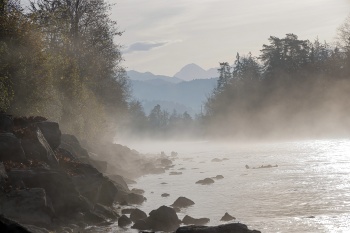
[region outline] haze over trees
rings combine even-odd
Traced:
[[[24,11],[18,0],[0,0],[0,109],[14,115],[41,115],[59,122],[65,132],[75,134],[84,139],[96,138],[109,132],[115,134],[114,126],[127,111],[128,85],[124,69],[120,65],[121,58],[120,48],[112,39],[122,34],[117,28],[116,22],[110,20],[109,15],[110,5],[102,0],[85,1],[73,0],[32,0],[29,9]]]

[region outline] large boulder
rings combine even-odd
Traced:
[[[33,224],[44,225],[49,226],[52,222],[52,218],[54,217],[54,213],[52,207],[48,205],[45,190],[41,188],[31,188],[33,189],[18,190],[12,191],[4,195],[3,193],[0,199],[0,213],[8,218],[14,219],[22,223],[29,224]]]
[[[254,230],[249,230],[247,226],[243,224],[239,223],[234,223],[230,224],[222,225],[210,227],[206,226],[189,226],[181,227],[176,230],[176,233],[261,233],[260,231]]]
[[[183,218],[182,222],[183,224],[188,225],[204,225],[210,222],[210,219],[208,218],[199,218],[197,219],[187,215]]]
[[[44,136],[46,140],[52,149],[55,150],[61,143],[61,132],[59,128],[59,124],[56,122],[47,121],[37,122],[36,124],[39,128]]]
[[[186,208],[190,206],[196,204],[193,201],[185,197],[180,197],[170,206],[180,208]]]
[[[179,226],[181,222],[178,218],[178,217],[174,209],[166,206],[162,206],[157,209],[153,210],[149,213],[149,217],[147,218],[147,222],[153,231],[164,231],[168,232],[171,231],[175,231]]]
[[[0,161],[9,161],[7,160],[16,161],[21,161],[25,160],[25,155],[20,141],[14,134],[10,133],[0,133]]]
[[[81,197],[74,185],[71,178],[67,175],[58,171],[40,168],[35,168],[31,169],[13,169],[8,172],[9,181],[12,183],[18,183],[22,182],[26,188],[43,188],[47,196],[47,199],[51,200],[53,207],[55,211],[58,215],[68,215],[77,211],[86,211],[92,208],[85,198]]]
[[[133,210],[130,215],[130,219],[134,222],[136,222],[136,221],[141,219],[145,219],[147,218],[147,214],[143,211],[139,209],[138,210],[137,208]]]

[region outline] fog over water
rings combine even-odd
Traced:
[[[163,174],[142,176],[131,188],[140,188],[145,190],[146,202],[138,207],[147,213],[161,205],[170,205],[180,196],[184,196],[194,201],[194,205],[178,213],[181,220],[186,214],[196,218],[205,217],[210,218],[210,225],[223,224],[219,220],[226,212],[236,217],[238,221],[248,225],[250,229],[257,229],[263,232],[346,232],[350,227],[350,179],[348,175],[350,171],[350,139],[332,139],[330,140],[311,140],[269,143],[241,144],[220,143],[215,144],[207,141],[197,142],[171,143],[129,143],[130,146],[144,153],[149,152],[153,153],[163,151],[169,155],[171,151],[176,151],[180,154],[174,161],[175,166]],[[214,179],[215,183],[208,185],[194,184],[198,180],[223,174],[224,179]],[[263,165],[279,165],[277,167],[254,169]],[[170,172],[183,172],[179,175],[169,175]],[[169,197],[161,197],[161,193],[169,193]],[[220,162],[212,162],[215,157]],[[246,169],[245,164],[251,168]],[[113,226],[110,230],[118,228]]]

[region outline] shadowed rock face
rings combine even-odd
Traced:
[[[185,197],[180,197],[170,206],[180,208],[186,208],[190,206],[196,204],[193,201]]]
[[[29,230],[15,222],[6,218],[2,215],[0,215],[0,231],[6,233],[4,232],[19,233],[32,233]]]
[[[147,214],[141,210],[140,209],[136,209],[132,211],[130,215],[130,219],[134,222],[136,222],[136,221],[141,219],[145,219],[147,218]]]
[[[176,230],[176,233],[262,233],[259,231],[253,230],[249,230],[247,226],[243,224],[239,223],[233,223],[231,224],[221,225],[212,227],[202,226],[189,226],[181,227]]]
[[[126,226],[131,224],[132,222],[126,215],[122,215],[118,220],[118,226],[121,227],[126,227]]]

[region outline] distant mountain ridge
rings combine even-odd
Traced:
[[[193,116],[196,114],[200,113],[205,102],[217,84],[217,78],[213,78],[217,72],[217,68],[210,69],[206,71],[200,67],[194,64],[189,64],[183,68],[173,77],[162,75],[156,75],[150,72],[146,72],[144,73],[132,70],[126,72],[129,77],[132,85],[132,97],[141,102],[147,115],[155,105],[160,104],[163,110],[165,110],[171,113],[175,110],[181,114],[186,111]],[[176,77],[177,75],[183,78]]]
[[[178,72],[173,76],[175,77],[186,81],[190,81],[196,79],[205,79],[214,78],[218,77],[218,73],[217,68],[212,68],[208,70],[205,70],[199,66],[193,63],[185,66]]]

